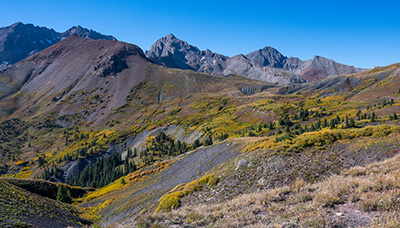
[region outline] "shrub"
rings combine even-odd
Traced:
[[[320,146],[324,145],[331,144],[336,141],[340,140],[351,139],[359,137],[370,137],[368,136],[377,137],[381,137],[389,135],[391,133],[400,133],[400,127],[393,125],[380,125],[378,126],[370,126],[360,129],[355,129],[345,130],[341,129],[331,130],[325,130],[317,132],[307,133],[290,140],[285,140],[278,143],[275,150],[277,151],[296,152],[300,152],[302,149],[313,146]]]
[[[330,192],[323,192],[319,194],[314,198],[314,202],[317,206],[326,207],[332,207],[336,204],[338,204],[342,203],[342,202],[339,197],[335,195]]]
[[[180,198],[181,198],[186,195],[190,194],[201,189],[204,184],[207,184],[211,186],[217,184],[219,180],[218,178],[213,176],[214,175],[208,175],[196,180],[191,182],[183,186],[178,186],[173,189],[172,192],[169,193],[160,198],[158,207],[157,208],[155,212],[165,211],[169,211],[178,207],[179,207],[180,203]]]

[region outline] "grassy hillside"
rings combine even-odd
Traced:
[[[284,187],[270,189],[259,193],[245,194],[226,202],[192,205],[172,211],[143,216],[135,225],[146,227],[167,227],[173,224],[177,225],[201,227],[218,226],[241,227],[245,226],[258,227],[288,227],[346,227],[350,226],[357,227],[400,227],[399,212],[400,186],[398,180],[400,165],[400,156],[398,155],[385,161],[343,171],[338,175],[334,175],[319,183],[310,184],[298,178],[293,184]],[[131,223],[125,227],[131,227]]]
[[[78,218],[79,210],[73,206],[41,196],[37,195],[10,183],[17,180],[9,181],[5,179],[0,179],[0,226],[8,227],[66,227],[68,226],[79,227],[90,224],[90,222],[79,217]]]

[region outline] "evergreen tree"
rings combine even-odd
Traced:
[[[269,125],[269,130],[273,130],[274,129],[274,125],[273,122],[270,122]]]
[[[70,191],[67,186],[63,184],[58,187],[57,196],[57,200],[65,203],[69,203],[73,200],[72,199]]]
[[[129,170],[130,166],[129,168],[129,162],[128,155],[125,159],[124,163],[124,167],[125,175],[129,173],[130,169]]]
[[[373,112],[370,119],[371,122],[375,122],[376,121],[376,117],[375,112]]]
[[[38,160],[39,166],[40,167],[42,167],[44,165],[45,161],[44,154],[43,156],[39,156]]]
[[[210,134],[205,141],[205,146],[208,146],[213,144],[212,136]]]
[[[349,127],[352,127],[350,128],[355,127],[356,127],[355,122],[353,118],[350,119]]]
[[[321,128],[321,120],[318,120],[315,126],[316,130],[322,129]]]
[[[132,158],[132,152],[131,148],[128,148],[127,153],[127,158],[130,159]]]
[[[197,138],[192,145],[192,148],[195,149],[199,147],[200,146],[200,142]]]
[[[138,169],[137,168],[134,161],[133,160],[130,164],[130,172],[134,172]]]
[[[335,122],[332,118],[330,121],[330,129],[334,129],[335,127]]]

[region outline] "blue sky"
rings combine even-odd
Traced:
[[[333,1],[287,1],[211,1],[207,0],[197,1],[127,1],[120,0],[110,1],[94,0],[47,1],[43,0],[31,1],[14,0],[1,2],[0,27],[4,27],[19,21],[52,28],[61,32],[75,25],[79,25],[113,36],[122,41],[133,43],[146,50],[159,38],[170,33],[183,40],[202,49],[207,49],[230,56],[242,53],[246,54],[252,51],[268,46],[274,47],[287,56],[299,57],[304,60],[309,59],[316,55],[327,57],[339,62],[360,67],[382,66],[400,62],[400,17],[399,13],[400,3],[394,0],[368,1],[337,0]]]

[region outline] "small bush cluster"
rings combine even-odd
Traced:
[[[213,186],[217,184],[219,180],[218,178],[213,176],[214,175],[208,175],[196,180],[191,182],[183,186],[178,186],[169,193],[165,195],[159,200],[159,204],[156,210],[156,212],[165,211],[169,211],[178,207],[179,207],[180,203],[180,198],[181,198],[186,195],[190,194],[201,189],[204,184],[209,184],[207,185]]]

